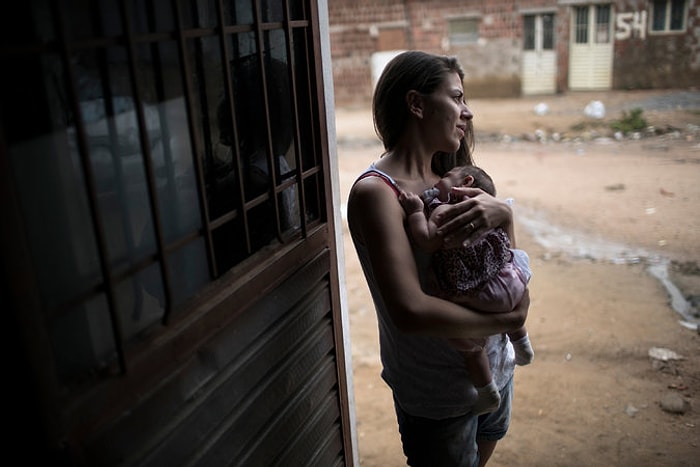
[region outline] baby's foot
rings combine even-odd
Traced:
[[[516,365],[524,366],[529,364],[533,362],[534,356],[534,351],[531,345],[528,335],[525,336],[513,342],[512,342],[515,352],[515,361]]]
[[[500,394],[493,380],[490,383],[482,387],[476,388],[478,395],[477,399],[472,409],[472,415],[477,416],[483,414],[492,412],[499,408],[501,400]]]

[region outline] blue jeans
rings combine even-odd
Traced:
[[[501,391],[501,405],[496,411],[476,417],[467,414],[452,418],[437,420],[413,416],[403,411],[395,401],[395,407],[404,453],[407,458],[407,465],[415,467],[473,467],[478,465],[479,455],[476,439],[495,441],[500,440],[505,436],[510,422],[513,379]]]

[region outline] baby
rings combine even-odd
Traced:
[[[477,187],[495,197],[495,186],[490,176],[480,168],[473,166],[459,166],[451,170],[432,188],[425,191],[420,198],[417,194],[403,192],[398,198],[408,217],[408,230],[414,242],[421,250],[432,254],[432,263],[439,288],[438,295],[457,304],[483,312],[511,312],[521,300],[531,276],[528,256],[523,250],[513,249],[507,233],[501,228],[492,229],[466,247],[450,249],[442,248],[442,238],[437,235],[438,227],[434,219],[444,205],[459,201],[451,192],[454,186]],[[486,353],[483,349],[484,339],[453,339],[454,346],[464,355],[465,364],[478,393],[478,398],[473,408],[474,415],[491,412],[500,406],[500,394],[493,380]],[[508,334],[516,352],[516,365],[526,365],[532,362],[534,355],[526,328],[522,328]]]

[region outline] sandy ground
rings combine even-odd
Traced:
[[[687,298],[700,297],[700,132],[700,112],[679,110],[669,97],[669,108],[658,105],[662,92],[615,93],[611,92],[510,100],[478,100],[471,103],[479,140],[475,158],[495,179],[501,198],[513,197],[519,247],[527,249],[533,262],[532,301],[527,324],[536,354],[533,364],[516,370],[514,412],[510,430],[493,455],[490,466],[700,466],[700,334],[681,325],[663,283],[648,272],[650,263],[669,260],[673,280]],[[372,303],[345,226],[346,281],[350,320],[359,454],[362,466],[404,466],[390,393],[381,379],[376,324]],[[365,109],[338,109],[336,120],[342,203],[355,176],[380,154],[380,148],[373,136],[370,112]],[[599,122],[583,116],[583,107],[594,98],[606,104],[606,123],[639,102],[650,104],[643,115],[657,128],[673,127],[680,131],[634,140],[615,141]],[[661,363],[649,357],[650,348],[670,349],[685,358]],[[675,397],[691,409],[680,415],[663,410],[661,400]],[[548,103],[549,114],[537,116],[532,109],[539,102]],[[612,260],[595,250],[599,247],[627,261]],[[546,143],[527,141],[545,136]],[[550,142],[554,133],[559,142]]]

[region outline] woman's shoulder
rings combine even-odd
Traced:
[[[361,225],[375,229],[380,229],[382,225],[387,228],[394,224],[390,219],[396,219],[403,229],[403,221],[404,211],[398,201],[401,190],[391,177],[380,171],[370,168],[358,177],[351,189],[348,197],[347,216],[351,230]]]
[[[360,174],[353,184],[350,191],[348,202],[354,203],[366,201],[370,201],[378,197],[389,196],[393,199],[396,199],[402,191],[392,177],[370,165],[370,168]]]
[[[354,184],[353,189],[364,180],[372,180],[372,183],[364,183],[361,185],[370,187],[377,185],[376,181],[378,181],[392,189],[397,196],[399,195],[401,190],[395,180],[389,175],[376,167],[373,163],[369,168],[359,175]]]

